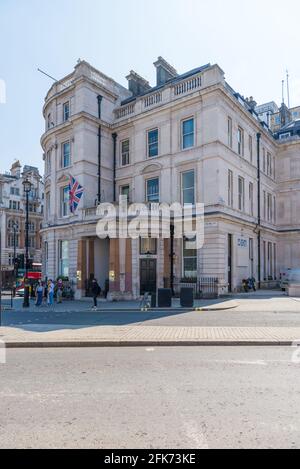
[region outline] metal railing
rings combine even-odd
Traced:
[[[215,277],[201,277],[193,282],[186,281],[174,282],[174,291],[176,296],[180,295],[181,288],[192,288],[194,291],[194,295],[195,299],[208,298],[217,298],[219,295],[219,285],[220,287],[219,279]]]

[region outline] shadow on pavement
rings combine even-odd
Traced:
[[[56,305],[52,308],[45,306],[38,308],[35,307],[33,301],[29,310],[22,309],[22,300],[18,299],[16,303],[14,311],[2,311],[2,327],[11,327],[39,333],[65,329],[76,329],[93,327],[98,326],[116,326],[141,325],[149,321],[153,321],[165,318],[170,319],[188,314],[188,310],[179,308],[179,301],[175,300],[173,303],[173,309],[160,310],[160,309],[144,312],[133,310],[140,307],[139,302],[133,305],[132,310],[121,310],[122,306],[128,308],[128,305],[117,303],[112,304],[104,303],[99,303],[98,311],[92,311],[90,302],[67,302],[61,305]],[[215,300],[195,301],[195,307],[203,307],[221,304],[228,301],[228,298],[222,298]],[[191,312],[195,310],[191,307]]]

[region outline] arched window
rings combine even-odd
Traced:
[[[8,222],[8,230],[13,231],[15,227],[16,231],[19,231],[19,221],[13,219],[9,219]]]

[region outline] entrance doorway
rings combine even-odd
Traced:
[[[152,293],[156,293],[157,283],[157,279],[156,281],[157,275],[156,271],[157,269],[157,263],[156,259],[140,259],[140,294],[143,295],[147,292]]]
[[[232,247],[233,242],[233,238],[232,234],[229,234],[228,237],[228,290],[231,294],[232,290],[232,255],[233,245]]]

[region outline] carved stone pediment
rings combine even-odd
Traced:
[[[57,184],[68,183],[70,178],[71,177],[67,174],[63,174],[63,176],[62,174],[58,180],[57,179]]]
[[[162,165],[158,163],[151,163],[144,167],[143,171],[142,169],[142,174],[147,174],[159,171],[163,170],[162,169]]]

